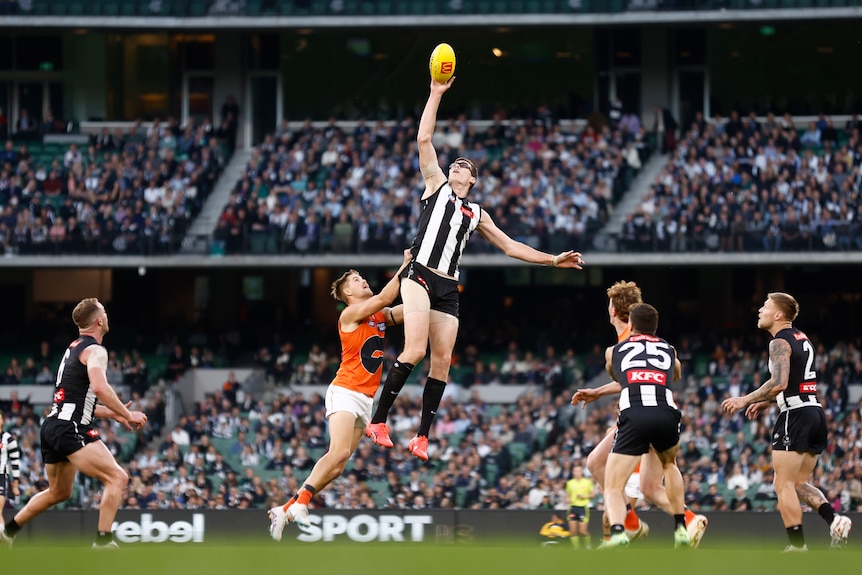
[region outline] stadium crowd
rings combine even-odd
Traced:
[[[314,128],[308,120],[299,128],[291,128],[286,120],[255,149],[247,167],[223,211],[213,238],[226,252],[351,253],[388,252],[407,244],[415,232],[424,182],[419,171],[415,120],[409,117],[392,125],[360,119],[352,130],[340,128],[333,118],[322,128]],[[558,245],[585,245],[606,222],[613,205],[626,190],[649,153],[647,132],[635,115],[629,113],[612,124],[602,120],[581,129],[559,123],[545,107],[524,118],[495,118],[482,130],[462,115],[441,127],[435,146],[444,165],[459,155],[475,161],[479,177],[470,197],[491,212],[498,226],[513,237],[542,250],[558,251]]]
[[[802,132],[790,116],[757,118],[732,112],[728,118],[705,119],[699,112],[678,141],[662,139],[662,150],[671,152],[670,160],[622,226],[617,248],[627,251],[726,251],[862,250],[860,119],[855,116],[840,130],[823,113]],[[5,253],[168,253],[176,249],[222,170],[227,156],[221,129],[207,121],[182,127],[157,120],[151,128],[136,125],[125,132],[104,130],[82,151],[74,143],[49,160],[28,150],[39,144],[7,141],[0,155],[0,249]],[[215,248],[226,253],[386,253],[406,243],[415,230],[421,181],[415,144],[416,121],[409,117],[395,123],[359,120],[354,128],[343,128],[333,119],[320,129],[307,122],[292,128],[285,119],[256,149],[223,210],[213,234]],[[442,126],[435,143],[444,163],[461,154],[476,162],[480,176],[471,196],[492,213],[498,225],[517,239],[549,252],[571,245],[589,245],[651,152],[651,133],[635,113],[593,114],[585,125],[558,121],[546,107],[529,114],[478,124],[461,115]]]
[[[572,391],[599,372],[601,364],[588,356],[574,363],[550,353],[531,359],[528,351],[511,348],[502,364],[487,369],[496,376],[484,377],[480,357],[464,352],[460,370],[447,390],[431,435],[431,462],[424,464],[408,454],[405,445],[417,423],[421,398],[399,397],[390,419],[396,448],[384,451],[363,440],[343,477],[314,498],[317,508],[567,508],[564,487],[574,465],[582,462],[615,420],[615,402],[599,403],[584,411],[569,404]],[[322,396],[307,396],[283,386],[284,393],[266,401],[243,392],[236,381],[197,404],[193,412],[181,416],[174,429],[165,429],[163,388],[154,386],[144,395],[133,391],[133,408],[147,412],[150,424],[145,435],[124,432],[114,423],[103,422],[102,437],[132,476],[123,506],[127,508],[254,508],[267,509],[295,492],[327,444]],[[683,412],[679,465],[685,477],[687,503],[693,510],[767,510],[776,505],[769,460],[770,430],[777,414],[774,410],[754,422],[721,415],[721,398],[739,395],[760,384],[767,369],[767,354],[748,350],[738,341],[730,339],[695,361],[687,344],[679,346],[687,367],[676,395]],[[839,511],[862,510],[862,400],[851,404],[849,386],[862,385],[862,346],[858,340],[818,349],[819,388],[828,420],[831,441],[815,473],[815,481]],[[9,502],[17,506],[46,484],[38,450],[39,415],[26,400],[17,398],[3,406],[8,429],[18,436],[22,454],[21,500]],[[330,374],[318,367],[330,361],[319,348],[313,348],[306,361],[294,363],[289,346],[269,359],[274,380],[326,384]],[[491,383],[522,385],[525,392],[512,404],[490,404],[481,400],[476,388]],[[99,486],[82,479],[68,507],[96,507],[99,502]],[[286,365],[276,368],[278,358],[287,355]]]
[[[776,117],[770,112],[761,123],[753,113],[743,117],[733,111],[728,119],[717,117],[708,122],[699,112],[668,162],[634,212],[628,215],[620,235],[620,248],[624,251],[721,251],[726,252],[759,251],[862,250],[862,204],[859,193],[862,182],[862,123],[855,114],[841,132],[823,113],[803,131],[797,130],[791,116]]]
[[[0,155],[0,254],[125,253],[142,254],[170,253],[177,250],[190,223],[211,191],[227,160],[218,133],[209,121],[180,127],[172,118],[163,123],[157,119],[145,129],[139,120],[126,131],[104,129],[81,149],[75,144],[44,155],[41,142],[15,143],[8,139]]]

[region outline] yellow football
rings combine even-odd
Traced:
[[[431,54],[429,64],[429,68],[432,79],[442,83],[446,82],[453,76],[455,69],[455,54],[453,49],[448,43],[441,43],[435,47]]]

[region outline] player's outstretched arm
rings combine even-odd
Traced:
[[[124,417],[117,414],[103,405],[96,405],[94,412],[94,417],[106,419],[111,419],[121,424],[129,431],[134,431],[141,428],[142,425],[133,425]],[[131,414],[138,413],[143,417],[144,425],[148,418],[143,412],[136,412],[130,411]],[[127,409],[130,407],[132,402],[128,401],[125,405]]]
[[[366,318],[378,312],[383,310],[397,298],[400,290],[400,274],[411,260],[412,255],[409,249],[405,249],[403,253],[404,260],[398,270],[390,280],[379,293],[364,301],[347,306],[342,312],[341,317],[342,326],[346,326],[356,324],[362,321]]]
[[[771,377],[761,385],[761,387],[742,397],[734,397],[726,399],[722,402],[722,408],[727,414],[731,414],[752,404],[773,401],[780,392],[787,388],[789,379],[790,357],[792,351],[788,342],[783,339],[773,339],[769,345],[769,356],[771,367]]]
[[[86,366],[91,390],[106,408],[125,419],[132,425],[143,425],[147,419],[139,412],[132,413],[121,401],[114,390],[107,381],[106,375],[108,356],[106,349],[100,345],[92,345],[83,351],[79,360]]]
[[[420,170],[425,180],[426,188],[422,198],[427,197],[435,192],[446,181],[446,177],[440,167],[438,157],[432,141],[435,130],[436,118],[440,102],[444,93],[450,88],[454,81],[454,76],[443,84],[432,79],[430,87],[430,93],[421,117],[417,133],[417,143],[419,154]]]
[[[513,239],[497,227],[489,213],[482,209],[478,231],[486,240],[508,256],[525,262],[562,268],[583,269],[584,262],[581,253],[569,250],[556,255],[549,254],[535,249],[523,243]]]
[[[606,396],[621,393],[622,387],[618,381],[613,381],[597,388],[590,388],[578,389],[572,397],[571,404],[576,406],[580,403],[584,404],[580,407],[584,408],[587,404]]]

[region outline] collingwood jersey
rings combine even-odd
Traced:
[[[481,215],[481,209],[479,205],[461,198],[456,195],[447,181],[431,196],[421,201],[422,210],[418,222],[418,232],[413,242],[411,250],[414,260],[429,268],[458,279],[460,259],[469,236],[478,226]]]
[[[821,407],[816,394],[817,375],[814,369],[815,361],[815,349],[804,332],[790,326],[780,331],[775,335],[775,339],[784,339],[790,345],[791,351],[787,388],[776,396],[776,401],[781,412],[807,406]],[[770,359],[770,374],[772,371],[772,363]]]
[[[0,479],[9,473],[12,479],[19,479],[20,475],[20,450],[15,437],[8,432],[2,432],[0,435]]]
[[[91,345],[98,345],[97,341],[91,336],[82,336],[71,343],[67,349],[59,365],[52,409],[47,417],[61,420],[74,422],[81,425],[88,425],[92,423],[97,398],[91,389],[86,365],[82,364],[79,359],[82,352]]]
[[[635,334],[614,346],[612,354],[612,365],[617,380],[622,386],[619,404],[620,411],[633,407],[652,407],[665,406],[678,409],[673,399],[673,395],[669,385],[673,381],[676,355],[674,348],[666,341],[656,336],[647,334]]]

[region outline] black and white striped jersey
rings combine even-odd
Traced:
[[[619,403],[620,411],[633,407],[652,407],[665,406],[677,409],[670,386],[674,376],[676,354],[675,350],[668,342],[656,336],[647,334],[634,334],[613,347],[612,361],[615,377],[622,387]]]
[[[411,248],[414,260],[429,268],[458,279],[461,256],[467,241],[479,224],[482,208],[477,204],[458,197],[447,181],[432,195],[421,201],[422,210],[418,222],[418,231]]]
[[[775,335],[775,339],[784,339],[791,346],[791,352],[787,387],[776,396],[776,401],[781,412],[802,407],[822,407],[817,397],[817,375],[814,367],[816,363],[814,346],[810,341],[805,333],[793,327],[789,327],[780,331]],[[772,360],[769,364],[769,371],[772,372]]]
[[[97,341],[91,336],[82,336],[69,345],[59,365],[52,409],[47,417],[61,420],[74,422],[81,425],[88,425],[92,424],[97,399],[95,394],[90,388],[90,383],[86,365],[82,364],[79,358],[82,352],[91,345],[98,345]]]
[[[12,479],[19,479],[20,475],[20,450],[16,438],[8,432],[3,432],[0,435],[0,477],[10,474]]]

